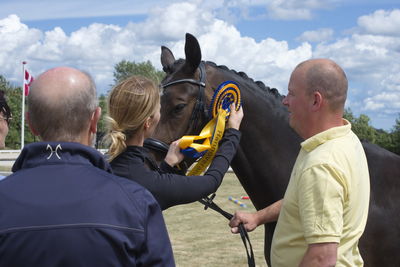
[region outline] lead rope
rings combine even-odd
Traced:
[[[253,250],[251,242],[247,232],[242,223],[240,223],[238,227],[240,236],[245,247],[246,252],[247,256],[248,266],[251,267],[256,267],[255,262]],[[205,206],[204,208],[205,210],[209,208],[210,208],[217,212],[226,218],[226,219],[231,220],[233,217],[233,215],[225,211],[212,201],[216,195],[215,193],[210,196],[211,197],[206,197],[198,201]]]

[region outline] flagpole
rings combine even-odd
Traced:
[[[24,139],[25,121],[25,66],[26,62],[24,61],[22,62],[23,66],[23,74],[22,91],[22,104],[21,121],[21,152],[24,146]]]

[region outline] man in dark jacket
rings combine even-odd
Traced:
[[[165,225],[159,206],[150,193],[136,183],[112,174],[110,167],[101,154],[91,147],[97,128],[97,123],[102,110],[97,106],[95,85],[89,75],[73,68],[59,67],[45,72],[34,81],[28,100],[28,118],[32,131],[44,141],[26,145],[13,166],[13,174],[0,182],[0,266],[170,266],[174,266],[173,254]]]

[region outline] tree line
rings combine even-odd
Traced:
[[[376,144],[394,153],[400,155],[400,112],[392,129],[388,131],[381,129],[376,129],[370,125],[370,119],[367,115],[362,114],[358,117],[354,115],[350,108],[345,110],[344,117],[351,122],[353,131],[361,140]],[[10,125],[9,133],[6,139],[6,149],[19,149],[21,144],[21,116],[22,94],[21,87],[13,86],[4,76],[0,75],[0,90],[5,91],[8,103],[12,111],[13,117],[12,121]],[[114,85],[132,75],[141,75],[152,79],[156,84],[160,83],[164,76],[164,72],[158,70],[148,61],[139,63],[123,60],[114,66],[114,84],[110,86],[110,90]],[[102,114],[98,126],[98,139],[101,139],[106,130],[106,115],[107,109],[106,104],[107,100],[107,96],[103,94],[99,96],[99,104],[102,109]],[[32,135],[26,122],[25,125],[25,144],[38,141],[38,138]],[[101,148],[106,148],[100,141],[98,144]]]

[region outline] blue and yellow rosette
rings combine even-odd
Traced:
[[[218,148],[219,141],[222,139],[225,129],[225,125],[226,121],[229,117],[231,104],[235,103],[237,111],[241,105],[241,99],[239,87],[234,81],[226,81],[218,86],[214,93],[209,110],[212,120],[208,122],[199,135],[195,136],[183,136],[179,144],[182,152],[186,156],[197,157],[201,157],[194,165],[192,169],[188,171],[187,176],[197,175],[201,175],[211,163],[212,159],[213,159]]]

